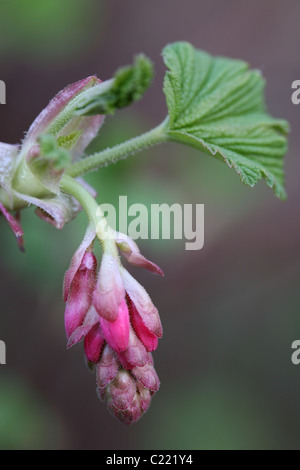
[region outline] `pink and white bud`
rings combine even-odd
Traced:
[[[120,369],[116,377],[109,385],[106,389],[98,389],[98,392],[101,399],[105,401],[107,407],[118,420],[127,425],[130,425],[138,421],[148,409],[151,402],[151,398],[154,394],[154,392],[145,387],[139,380],[135,379],[131,373],[122,369]]]
[[[153,304],[148,294],[144,288],[131,276],[127,270],[122,269],[122,275],[124,286],[129,297],[133,303],[139,314],[141,319],[148,331],[159,338],[162,337],[163,332],[159,314],[157,309]]]
[[[100,323],[103,334],[107,342],[115,352],[119,353],[125,351],[128,347],[129,339],[129,335],[130,325],[128,307],[126,302],[124,298],[120,304],[117,317],[115,321],[109,321],[101,317],[100,318]]]
[[[131,406],[136,393],[136,384],[135,380],[131,374],[127,371],[123,369],[120,369],[115,379],[109,384],[107,393],[109,394],[111,399],[114,406],[119,410],[125,411]]]
[[[65,311],[65,327],[68,340],[76,329],[81,326],[89,309],[90,309],[92,301],[92,296],[96,282],[96,277],[97,261],[94,255],[90,252],[86,252],[83,257],[80,265],[72,281]]]
[[[150,359],[150,355],[142,343],[138,338],[135,333],[132,327],[130,329],[128,346],[126,350],[118,354],[118,358],[120,362],[125,369],[130,370],[137,366],[141,367],[148,363]]]
[[[86,252],[93,242],[95,238],[96,234],[95,229],[90,225],[89,225],[86,232],[83,240],[81,244],[73,256],[71,262],[70,266],[65,275],[64,280],[64,286],[63,291],[64,301],[67,301],[71,285],[73,281],[75,275],[80,267],[84,256]]]
[[[116,243],[121,252],[127,260],[127,261],[133,265],[141,267],[146,269],[153,273],[157,274],[161,276],[165,276],[163,272],[159,266],[147,259],[141,254],[139,249],[136,243],[128,236],[122,233],[116,233]]]
[[[144,387],[141,382],[137,381],[137,389],[139,393],[140,403],[141,409],[145,412],[147,411],[151,403],[151,399],[153,394],[150,390]]]
[[[143,386],[151,391],[155,392],[158,391],[158,390],[160,386],[160,382],[157,374],[152,364],[150,363],[149,363],[142,367],[136,367],[132,369],[131,373],[140,381]]]
[[[158,343],[158,337],[150,332],[145,325],[140,315],[135,306],[128,295],[127,297],[127,301],[129,309],[131,323],[138,337],[148,351],[153,351],[157,349]]]
[[[85,337],[84,342],[84,347],[85,355],[88,361],[93,363],[97,363],[99,361],[100,357],[105,341],[101,331],[100,327],[97,323],[88,333]]]
[[[104,252],[102,260],[97,284],[93,298],[93,304],[100,317],[110,322],[114,322],[118,318],[120,306],[125,296],[125,291],[120,273],[120,270],[117,257],[114,256],[107,252]]]
[[[96,365],[96,374],[97,392],[100,399],[105,402],[108,409],[118,420],[127,425],[133,424],[141,418],[144,413],[149,407],[151,402],[151,398],[158,389],[160,385],[159,379],[154,369],[152,356],[147,352],[131,328],[131,342],[129,348],[123,353],[117,355],[107,343],[104,347],[100,359]],[[138,361],[143,366],[131,366],[129,361],[132,363]]]
[[[126,410],[121,410],[117,408],[114,404],[112,400],[110,400],[107,404],[108,409],[112,412],[119,421],[126,425],[131,425],[135,423],[142,417],[143,413],[144,413],[142,407],[141,409],[141,404],[139,394],[138,396],[137,392],[132,403],[130,407]]]
[[[100,360],[97,364],[96,371],[96,382],[99,389],[104,389],[116,376],[120,367],[117,357],[115,353],[108,344],[105,344]]]
[[[84,320],[83,324],[76,329],[75,330],[70,337],[68,341],[67,346],[68,349],[74,345],[80,342],[90,331],[94,326],[99,324],[99,318],[97,313],[93,307],[94,306],[91,306]]]

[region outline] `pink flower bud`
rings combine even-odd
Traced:
[[[150,390],[144,387],[141,382],[137,381],[137,389],[139,393],[141,410],[142,408],[143,412],[146,412],[147,411],[151,403],[151,398],[153,394]]]
[[[115,379],[112,381],[108,387],[108,393],[115,407],[120,410],[127,410],[131,406],[136,393],[136,384],[135,380],[131,374],[127,371],[123,369],[120,369]]]
[[[83,241],[79,247],[76,251],[72,258],[70,266],[65,275],[64,280],[64,301],[67,301],[71,285],[75,275],[80,267],[83,258],[87,250],[94,240],[96,235],[95,230],[91,225],[89,225],[85,234]]]
[[[155,264],[147,259],[141,254],[139,249],[137,245],[131,238],[126,235],[122,233],[116,233],[116,243],[118,247],[122,253],[129,263],[133,265],[141,267],[161,276],[164,276],[164,274],[160,267]]]
[[[130,370],[135,367],[138,366],[142,367],[149,362],[149,354],[144,346],[138,338],[134,332],[133,328],[130,328],[128,347],[125,351],[118,354],[118,359],[119,357],[120,362],[124,368]]]
[[[118,372],[120,365],[118,361],[115,353],[107,343],[104,347],[100,360],[97,365],[96,372],[96,381],[97,385],[100,389],[104,389],[116,376]]]
[[[158,390],[160,386],[160,382],[157,374],[152,364],[149,363],[142,367],[136,367],[132,369],[132,373],[141,383],[144,387],[154,392]]]
[[[132,381],[132,377],[128,371],[126,377],[124,371],[120,370],[116,378],[105,391],[101,393],[101,397],[106,403],[107,407],[118,420],[127,425],[133,424],[139,420],[147,410],[151,403],[151,397],[155,394],[145,387],[143,385],[140,381],[136,380]],[[122,378],[118,380],[119,375]],[[134,397],[133,395],[133,391],[135,391]]]
[[[105,318],[100,317],[100,324],[105,338],[107,342],[111,347],[111,348],[117,352],[121,352],[126,350],[128,346],[130,325],[128,308],[125,299],[123,299],[120,304],[117,317],[115,321],[110,321],[103,319]]]
[[[108,401],[107,406],[109,410],[113,413],[118,420],[124,424],[129,425],[131,425],[138,421],[142,416],[143,414],[143,410],[141,407],[141,403],[139,395],[138,396],[137,392],[132,403],[128,409],[124,410],[124,411],[117,408],[114,404],[112,400]]]
[[[121,303],[124,299],[125,293],[123,282],[121,277],[117,258],[106,252],[104,252],[102,260],[97,284],[93,298],[93,304],[98,313],[102,318],[111,322],[115,322],[119,314],[119,310]]]
[[[148,294],[144,288],[131,276],[127,270],[122,269],[122,276],[125,288],[127,293],[134,305],[138,312],[140,316],[142,321],[149,332],[158,337],[162,337],[163,332],[159,314],[156,308],[153,304]]]
[[[157,348],[158,344],[158,337],[152,334],[147,328],[141,318],[135,306],[128,295],[127,297],[127,301],[129,309],[131,323],[138,337],[141,341],[147,350],[148,351],[153,351]]]
[[[65,326],[68,339],[79,326],[81,326],[91,305],[91,301],[96,281],[96,275],[97,261],[94,255],[90,252],[86,252],[83,257],[80,265],[73,279],[68,297],[67,305],[65,311]]]
[[[159,379],[154,369],[152,357],[136,338],[146,354],[144,358],[148,361],[141,367],[128,367],[128,371],[119,365],[118,358],[122,364],[121,358],[121,354],[116,355],[109,345],[105,345],[100,360],[96,365],[97,383],[97,392],[100,399],[105,402],[108,409],[117,419],[125,424],[129,425],[139,420],[144,413],[149,407],[151,402],[151,398],[158,389],[160,384]],[[132,341],[135,335],[132,329]]]
[[[69,348],[81,341],[89,332],[95,325],[99,324],[99,318],[97,313],[93,307],[92,305],[86,316],[82,325],[75,329],[75,330],[70,337],[67,344],[67,348]]]
[[[91,329],[85,337],[84,343],[84,347],[85,353],[87,360],[93,363],[97,363],[99,360],[103,346],[105,341],[102,334],[101,330],[98,324]]]

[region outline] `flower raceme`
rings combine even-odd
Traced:
[[[82,243],[74,255],[69,269],[66,273],[64,285],[64,298],[66,302],[65,317],[65,325],[69,348],[83,339],[86,361],[96,369],[97,392],[101,400],[105,401],[108,408],[118,419],[126,424],[131,424],[137,421],[149,407],[152,395],[159,389],[159,380],[154,368],[151,352],[157,348],[158,340],[162,335],[162,326],[158,312],[144,288],[137,282],[121,264],[117,254],[104,249],[104,251],[97,280],[97,261],[92,251],[92,246],[96,233],[89,227]],[[116,234],[115,242],[125,254],[128,261],[142,266],[160,275],[164,275],[160,268],[142,256],[134,242],[122,234]]]
[[[104,250],[101,266],[97,277],[97,260],[93,252],[93,240],[98,236],[102,245],[106,246],[97,232],[92,216],[95,191],[81,179],[74,180],[73,184],[79,184],[92,201],[88,207],[75,195],[65,190],[62,182],[66,169],[80,159],[89,143],[95,138],[103,122],[106,109],[139,98],[131,90],[127,100],[121,99],[113,80],[102,83],[97,77],[92,76],[68,86],[57,94],[31,125],[21,145],[0,144],[0,209],[17,238],[19,246],[23,251],[23,231],[20,224],[19,211],[31,204],[37,207],[36,214],[43,220],[61,229],[84,207],[90,222],[84,240],[74,256],[64,281],[65,313],[65,326],[69,347],[83,339],[86,358],[89,364],[94,364],[97,371],[97,384],[99,397],[105,401],[109,409],[122,421],[128,424],[136,421],[150,405],[151,397],[158,389],[159,381],[153,366],[151,352],[157,348],[158,338],[162,336],[162,328],[158,312],[147,293],[120,264],[116,246],[131,264],[144,267],[152,272],[162,275],[160,268],[142,256],[136,244],[128,237],[116,232],[112,250]],[[97,109],[103,110],[103,114],[96,110],[92,115],[78,114],[76,109],[90,104],[97,100]],[[131,76],[131,70],[124,69],[114,82],[125,87],[127,78]],[[137,69],[150,66],[146,59],[140,57],[136,63]],[[103,91],[108,91],[108,101],[104,107]],[[137,84],[136,77],[132,76],[133,83]],[[17,212],[16,216],[11,215],[13,211]],[[138,72],[137,77],[144,79]]]

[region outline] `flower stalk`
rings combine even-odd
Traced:
[[[145,133],[120,144],[89,156],[70,166],[66,170],[66,174],[75,178],[91,171],[94,171],[102,167],[126,158],[150,147],[164,143],[168,140],[167,130],[168,126],[168,117],[160,125]]]

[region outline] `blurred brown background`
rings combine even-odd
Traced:
[[[36,218],[32,208],[23,213],[26,247],[25,255],[20,254],[9,228],[0,220],[1,313],[0,320],[0,338],[7,344],[7,366],[0,366],[0,449],[27,449],[281,449],[300,448],[300,368],[291,363],[291,343],[300,337],[300,303],[299,286],[300,252],[299,196],[300,107],[291,103],[291,83],[299,78],[300,4],[298,0],[202,0],[128,1],[104,0],[0,0],[0,78],[7,84],[7,104],[0,107],[0,141],[18,143],[35,117],[54,95],[67,84],[94,73],[103,79],[108,79],[118,66],[130,63],[134,54],[144,52],[154,60],[156,68],[155,82],[143,101],[107,120],[93,148],[104,148],[151,128],[165,117],[166,109],[162,88],[164,69],[160,54],[166,43],[184,39],[211,53],[245,59],[267,77],[266,95],[269,110],[274,116],[287,119],[291,122],[290,148],[286,161],[288,201],[282,204],[262,183],[252,190],[243,186],[236,175],[225,166],[191,149],[170,144],[152,150],[88,177],[98,190],[99,202],[116,202],[119,195],[128,195],[129,203],[205,203],[205,247],[199,252],[185,252],[183,241],[145,241],[138,243],[145,253],[163,267],[166,277],[160,279],[137,270],[133,271],[149,292],[161,312],[165,335],[154,355],[162,385],[149,411],[138,424],[128,429],[113,419],[95,395],[95,379],[85,368],[81,344],[66,353],[61,293],[63,276],[84,232],[85,218],[83,214],[61,233]]]

